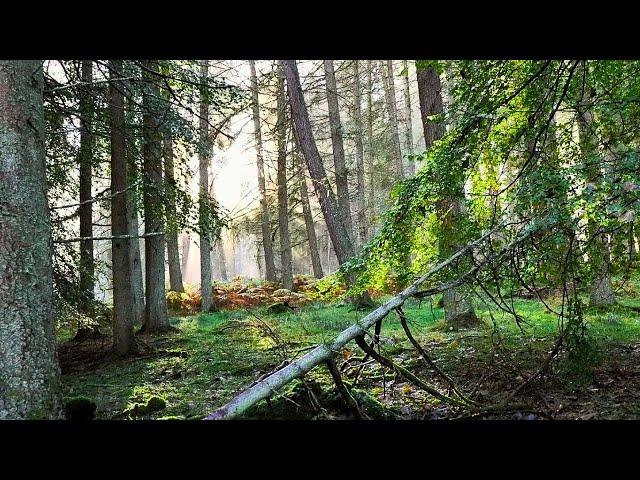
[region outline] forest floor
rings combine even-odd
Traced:
[[[200,419],[223,404],[248,385],[286,360],[299,357],[318,344],[327,341],[366,314],[344,305],[315,303],[276,315],[261,307],[171,318],[175,331],[159,337],[137,336],[140,354],[125,360],[112,360],[108,355],[109,339],[62,343],[59,351],[65,397],[84,396],[96,402],[98,419]],[[562,353],[552,362],[549,370],[525,387],[513,400],[520,408],[476,415],[447,405],[419,390],[377,363],[367,361],[355,386],[354,377],[362,354],[353,343],[346,346],[338,363],[343,369],[343,378],[366,415],[375,419],[440,419],[463,418],[532,419],[640,419],[640,285],[634,281],[619,292],[620,304],[607,310],[586,310],[588,345],[577,359]],[[447,331],[442,319],[443,311],[428,302],[408,301],[404,308],[413,334],[444,372],[450,375],[461,390],[482,404],[496,404],[541,366],[555,342],[558,330],[557,319],[537,300],[514,299],[514,306],[524,320],[521,330],[511,316],[481,303],[476,307],[483,323],[477,330]],[[301,380],[293,381],[268,403],[262,401],[245,414],[244,418],[279,419],[350,419],[325,367],[320,365]],[[424,364],[407,339],[395,313],[385,319],[381,334],[380,351],[446,393],[448,387]],[[145,405],[155,395],[165,400],[153,413]]]

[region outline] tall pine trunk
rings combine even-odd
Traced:
[[[92,198],[92,169],[94,137],[92,133],[93,128],[94,108],[93,97],[91,93],[91,85],[93,78],[93,62],[89,60],[83,60],[81,66],[82,71],[81,75],[83,84],[80,90],[79,98],[80,118],[80,144],[78,153],[79,173],[79,199],[80,205],[79,209],[80,237],[87,238],[93,237],[93,204],[89,202]],[[80,244],[79,271],[79,284],[81,292],[80,305],[80,311],[86,315],[91,317],[93,313],[94,291],[94,273],[95,269],[93,245],[93,240],[82,240]],[[91,332],[91,329],[80,329],[77,336],[83,336]]]
[[[284,80],[282,66],[278,63],[277,72],[277,146],[278,150],[277,171],[278,193],[278,217],[281,255],[282,273],[282,280],[283,288],[293,290],[292,257],[292,253],[289,230],[288,215],[288,202],[287,181],[286,158],[286,135],[287,131],[286,120],[286,112],[287,110],[285,101]]]
[[[320,257],[316,232],[308,194],[306,178],[303,163],[300,158],[300,149],[295,132],[293,136],[295,145],[294,154],[294,159],[298,180],[300,192],[300,197],[304,216],[310,256],[312,264],[313,276],[318,279],[324,276]]]
[[[365,180],[364,153],[362,125],[361,102],[361,89],[359,67],[359,63],[356,59],[353,63],[353,103],[354,101],[353,113],[355,128],[356,163],[357,185],[356,199],[357,205],[358,233],[359,244],[362,245],[366,243],[367,239],[367,224],[365,198]]]
[[[208,90],[206,86],[209,71],[208,60],[200,60],[200,73],[202,85],[200,92],[199,131],[200,142],[199,163],[199,218],[200,240],[200,261],[201,295],[202,301],[200,309],[204,312],[211,311],[213,306],[211,262],[211,200],[209,194],[209,170],[211,151],[211,141],[209,133],[209,109]]]
[[[168,208],[167,217],[168,230],[166,234],[167,256],[169,271],[170,290],[177,292],[184,292],[182,274],[180,266],[180,262],[178,240],[178,228],[176,218],[176,203],[175,199],[176,183],[174,173],[174,163],[173,142],[172,133],[169,126],[164,131],[163,138],[164,168],[167,191],[167,204]]]
[[[127,152],[125,135],[124,95],[124,86],[121,80],[123,64],[122,60],[111,60],[110,66],[109,106],[110,120],[111,152],[111,213],[112,237],[122,237],[138,233],[130,231],[129,224],[127,193],[128,181]],[[130,244],[138,240],[127,238],[113,238],[112,243],[113,312],[113,351],[117,356],[126,356],[134,350],[134,317],[130,312],[134,304],[134,291],[131,279],[130,260]]]
[[[385,96],[390,126],[391,143],[392,151],[392,156],[394,163],[396,179],[400,180],[404,178],[404,173],[402,155],[400,146],[398,120],[397,115],[397,107],[393,68],[393,60],[386,60],[386,67]]]
[[[138,200],[140,196],[139,188],[134,183],[141,177],[136,160],[138,153],[132,133],[135,120],[134,101],[129,95],[125,99],[125,133],[127,154],[128,182],[127,204],[128,226],[130,234],[140,235],[139,221]],[[129,266],[131,274],[131,282],[133,286],[133,324],[140,327],[144,322],[145,294],[142,267],[141,240],[137,238],[131,240],[129,247]]]
[[[42,61],[0,61],[0,419],[58,418],[59,412],[57,389],[59,372],[56,360],[55,317],[53,302],[52,258],[52,241],[45,172],[45,138]]]
[[[258,177],[258,183],[260,195],[261,218],[262,242],[264,254],[265,268],[265,277],[267,281],[276,281],[275,269],[268,204],[264,171],[263,149],[261,131],[260,117],[259,96],[256,70],[254,60],[249,60],[251,75],[252,105],[253,113],[254,135],[256,146],[256,158]]]
[[[307,108],[304,99],[297,67],[295,59],[282,61],[287,82],[288,94],[295,128],[299,144],[304,157],[316,191],[330,237],[340,264],[345,263],[353,254],[353,248],[345,220],[342,216],[329,182],[312,131]]]
[[[341,217],[345,224],[347,231],[351,238],[353,230],[351,215],[348,182],[348,171],[345,158],[343,139],[343,130],[339,112],[339,108],[336,82],[333,61],[331,60],[324,60],[325,81],[330,129],[331,134],[335,173],[336,195]]]
[[[157,61],[151,60],[143,62],[145,84],[143,92],[143,155],[144,185],[143,194],[145,225],[145,235],[154,234],[145,238],[145,315],[143,328],[146,333],[156,333],[165,331],[170,328],[168,318],[165,287],[165,240],[163,231],[164,223],[162,163],[162,142],[157,118],[161,99],[158,84],[158,77],[154,72],[158,71]]]
[[[427,149],[431,148],[434,142],[444,136],[445,128],[444,123],[429,120],[428,117],[443,114],[443,103],[441,82],[438,74],[434,67],[420,68],[416,64],[420,108],[424,132],[425,144]],[[443,198],[439,200],[436,206],[438,216],[442,226],[442,233],[439,237],[438,242],[439,253],[441,258],[447,258],[458,250],[461,246],[458,240],[459,230],[459,223],[464,211],[464,184],[454,186],[457,193],[456,197]],[[479,320],[475,313],[469,294],[462,286],[446,290],[443,295],[443,304],[445,316],[445,320],[449,326],[456,328],[473,326],[478,324]]]
[[[410,92],[409,71],[408,63],[405,59],[403,62],[404,78],[404,90],[405,112],[405,138],[406,152],[409,156],[413,154],[413,140],[412,123],[411,100]],[[408,164],[408,175],[411,176],[415,174],[415,163],[409,159]]]
[[[367,60],[367,71],[366,75],[367,81],[366,89],[367,99],[367,114],[366,118],[367,136],[367,162],[368,184],[368,198],[367,202],[368,220],[369,226],[366,238],[371,239],[374,233],[373,222],[375,215],[375,171],[374,160],[375,156],[374,151],[373,124],[373,103],[372,99],[373,89],[373,61]]]
[[[587,225],[588,236],[593,239],[588,253],[591,266],[594,272],[594,277],[590,287],[590,306],[609,306],[617,303],[616,297],[611,278],[611,255],[606,233],[601,231],[601,225],[589,218]],[[578,105],[578,123],[580,139],[579,144],[584,163],[583,172],[587,184],[587,188],[598,181],[602,174],[598,149],[598,140],[593,132],[594,114],[588,105],[596,93],[594,88],[586,84],[583,87],[584,93]],[[589,79],[586,62],[582,66],[584,72],[583,79]]]

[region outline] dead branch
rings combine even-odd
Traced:
[[[406,300],[417,295],[420,287],[437,273],[451,264],[505,226],[501,224],[465,246],[449,258],[439,263],[404,290],[354,324],[344,330],[330,343],[320,345],[304,356],[251,387],[244,390],[226,404],[216,410],[204,419],[208,420],[231,419],[240,415],[254,404],[274,394],[277,390],[296,378],[300,378],[319,364],[325,362],[339,352],[349,342],[363,336],[368,329],[398,307],[403,305]],[[491,258],[486,258],[454,281],[419,292],[423,294],[428,292],[431,296],[463,283],[473,276],[485,265],[500,258],[539,229],[540,225],[533,224],[511,242],[505,246]]]

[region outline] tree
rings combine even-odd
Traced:
[[[165,331],[170,328],[168,318],[165,287],[165,240],[163,231],[164,221],[161,136],[157,117],[161,100],[160,91],[157,83],[158,77],[158,65],[156,60],[142,61],[143,77],[146,82],[143,92],[143,157],[144,185],[143,192],[145,227],[145,316],[143,328],[146,333],[156,333]]]
[[[356,165],[357,187],[356,196],[358,217],[358,237],[360,245],[365,244],[367,239],[367,221],[365,199],[365,180],[363,134],[361,107],[361,89],[359,67],[359,63],[356,59],[353,63],[353,99],[354,105],[353,110],[353,114],[355,126],[355,133],[354,137],[356,149]]]
[[[60,414],[57,388],[59,372],[56,360],[55,323],[53,300],[52,257],[52,241],[45,172],[45,138],[42,61],[0,61],[0,391],[0,419],[55,418]]]
[[[94,103],[91,88],[93,77],[93,61],[84,59],[81,64],[81,76],[84,86],[80,88],[79,97],[80,119],[80,144],[78,153],[79,173],[79,207],[80,237],[89,238],[93,236],[92,170],[94,138],[93,133]],[[81,293],[79,309],[82,313],[90,317],[93,315],[94,291],[95,287],[94,280],[95,266],[93,246],[93,240],[82,240],[80,244],[79,271],[79,285]],[[85,338],[93,333],[92,329],[85,327],[81,327],[76,334],[76,338]]]
[[[340,117],[339,110],[337,88],[333,62],[332,60],[324,60],[325,81],[328,109],[335,170],[335,178],[337,202],[348,234],[352,237],[353,228],[352,224],[348,184],[348,171],[346,164],[343,141],[343,129]]]
[[[256,70],[254,60],[249,61],[251,76],[252,104],[253,114],[254,134],[256,145],[256,156],[258,176],[258,183],[260,195],[262,241],[265,263],[265,277],[267,281],[276,281],[270,222],[264,170],[263,150],[260,121],[260,117],[259,94]]]
[[[312,131],[307,108],[304,99],[297,67],[295,60],[282,60],[286,80],[289,99],[295,129],[298,141],[312,179],[330,237],[337,257],[340,264],[345,263],[353,254],[353,247],[346,223],[337,204],[333,191],[329,183]]]
[[[405,102],[405,137],[406,151],[408,155],[413,155],[413,141],[412,122],[411,103],[408,62],[403,59],[404,98]],[[411,177],[415,172],[415,165],[413,161],[408,161],[409,168],[408,172]]]
[[[367,113],[366,117],[367,159],[368,189],[368,194],[367,207],[369,223],[369,228],[367,234],[368,239],[373,236],[373,228],[372,221],[375,215],[375,178],[374,155],[373,122],[373,103],[372,99],[373,83],[373,61],[367,60],[366,79]]]
[[[432,147],[433,143],[444,135],[445,129],[443,122],[432,118],[444,114],[440,77],[433,65],[424,66],[416,63],[419,98],[426,148]],[[464,184],[452,185],[450,191],[456,192],[454,196],[446,196],[438,200],[437,211],[441,226],[440,234],[438,238],[438,247],[441,258],[447,258],[460,249],[460,245],[458,240],[460,219],[464,214]],[[457,287],[446,290],[443,294],[443,305],[447,324],[455,327],[476,325],[479,320],[476,315],[468,295],[463,288]]]
[[[113,319],[113,350],[116,355],[123,356],[130,354],[134,348],[134,318],[131,314],[131,306],[135,304],[130,265],[130,248],[131,243],[138,240],[129,238],[133,234],[136,238],[139,232],[130,232],[128,211],[129,205],[127,198],[128,180],[127,151],[125,137],[124,88],[122,81],[123,62],[119,60],[111,60],[109,64],[110,72],[109,95],[110,131],[111,143],[111,214],[112,236],[117,238],[112,239]]]
[[[580,139],[580,151],[583,157],[583,172],[587,186],[587,191],[594,190],[593,186],[603,176],[600,167],[602,160],[599,155],[597,138],[594,132],[595,116],[589,105],[596,93],[595,88],[587,83],[588,75],[587,62],[582,62],[583,77],[582,96],[577,107],[577,116]],[[590,306],[609,306],[617,303],[616,297],[611,278],[611,254],[605,232],[597,222],[592,217],[588,222],[588,232],[592,244],[589,250],[589,259],[595,275],[590,287]]]
[[[300,149],[295,131],[293,137],[295,146],[293,154],[300,193],[300,198],[302,206],[309,249],[310,258],[311,258],[313,274],[315,278],[321,278],[324,276],[321,263],[316,232],[308,194],[306,178],[304,171],[304,165],[300,158]]]
[[[393,68],[393,60],[386,60],[386,67],[385,96],[390,125],[390,131],[392,147],[392,157],[394,161],[396,177],[397,180],[404,178],[404,174],[401,149],[400,148],[399,131],[397,115],[397,107]]]
[[[135,102],[131,95],[127,95],[125,99],[125,134],[127,154],[127,176],[128,182],[127,203],[128,226],[130,234],[138,236],[140,232],[139,223],[138,200],[140,196],[139,188],[136,180],[140,178],[140,174],[136,159],[139,154],[133,134],[135,119],[134,106]],[[142,261],[140,243],[140,238],[134,238],[129,245],[129,266],[131,273],[131,282],[133,286],[133,324],[140,327],[144,322],[145,301],[145,293],[142,269]],[[130,85],[128,91],[132,90]]]
[[[163,136],[164,169],[167,191],[167,204],[168,208],[167,215],[168,231],[166,235],[167,256],[169,269],[169,274],[170,290],[183,293],[184,289],[180,264],[178,241],[178,226],[175,218],[176,206],[175,196],[176,186],[176,182],[174,174],[174,166],[173,139],[170,125],[164,129]]]
[[[276,127],[278,156],[277,163],[278,203],[278,218],[280,242],[282,271],[282,280],[283,288],[293,290],[292,259],[292,254],[289,230],[288,213],[288,203],[286,157],[286,135],[287,131],[286,118],[286,104],[284,86],[284,79],[282,66],[278,63],[277,72],[277,123]]]
[[[200,74],[202,85],[200,92],[199,133],[200,142],[199,161],[199,217],[200,239],[200,260],[202,311],[207,312],[211,310],[213,305],[212,289],[211,256],[211,200],[209,196],[209,177],[208,173],[210,163],[211,141],[209,133],[209,109],[208,92],[206,86],[209,73],[208,60],[200,60]]]

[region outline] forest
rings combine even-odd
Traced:
[[[0,419],[5,420],[443,420],[616,420],[640,418],[640,306],[639,235],[634,226],[640,207],[640,61],[625,60],[192,60],[80,60],[0,60]]]

